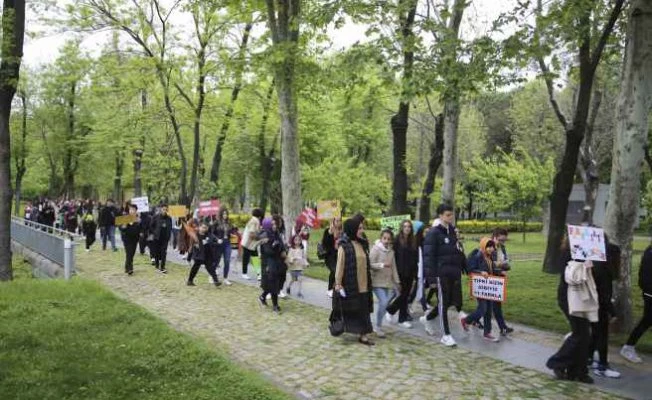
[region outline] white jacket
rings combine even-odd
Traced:
[[[567,292],[568,302],[569,314],[573,316],[587,319],[591,322],[597,322],[599,305],[597,291],[591,268],[586,266],[584,262],[579,262],[570,260],[566,266],[564,278],[568,286]]]

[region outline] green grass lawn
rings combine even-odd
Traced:
[[[559,276],[542,272],[542,261],[515,262],[509,277],[508,290],[508,300],[504,308],[505,317],[508,322],[513,321],[519,323],[546,330],[564,333],[569,331],[567,321],[557,306],[556,295]],[[527,253],[544,254],[546,239],[541,233],[527,233],[526,242],[522,242],[521,234],[511,234],[507,246],[509,254],[522,254]],[[634,287],[633,293],[634,315],[637,324],[643,310],[643,305],[640,290],[635,285],[641,254],[649,243],[649,239],[645,237],[636,237],[634,243],[634,262],[632,274]],[[309,249],[310,267],[305,271],[305,275],[314,278],[324,280],[328,280],[328,271],[323,262],[317,259],[316,253],[317,243],[322,238],[323,230],[312,232]],[[641,339],[637,348],[642,351],[652,353],[652,335],[646,334]],[[476,247],[474,241],[485,235],[467,235],[465,243],[465,250],[469,252]],[[626,340],[626,335],[612,334],[611,341],[615,344],[623,344]],[[468,299],[468,285],[465,280],[464,288],[466,309],[472,308],[473,300]],[[366,231],[369,241],[374,241],[379,237],[380,231]]]
[[[96,283],[78,278],[69,282],[59,280],[41,281],[29,279],[28,267],[16,262],[18,280],[0,285],[0,399],[140,399],[236,399],[249,400],[286,399],[290,397],[259,376],[232,363],[199,340],[173,330],[163,322],[139,307],[118,298]]]

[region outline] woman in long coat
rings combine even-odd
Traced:
[[[331,322],[344,319],[344,332],[359,334],[359,342],[366,345],[375,345],[367,336],[373,331],[370,314],[373,310],[373,305],[368,243],[364,236],[363,217],[357,216],[347,220],[344,224],[344,233],[340,239],[337,260],[333,301],[333,310],[330,318]]]

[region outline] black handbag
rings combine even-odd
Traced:
[[[342,302],[341,304],[342,299],[338,297],[337,301],[339,305],[340,317],[339,319],[334,321],[330,321],[329,328],[330,334],[335,337],[339,336],[343,334],[345,330],[345,324],[343,311]],[[336,296],[340,296],[337,293]]]

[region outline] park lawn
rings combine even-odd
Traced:
[[[504,309],[505,316],[508,322],[515,322],[545,330],[563,333],[569,332],[568,323],[557,305],[556,297],[559,275],[553,275],[542,272],[542,261],[516,261],[509,274],[508,293],[508,299]],[[543,255],[545,251],[545,237],[539,233],[528,233],[525,245],[520,234],[511,234],[507,246],[509,254],[522,254],[526,253]],[[637,323],[643,312],[643,303],[640,291],[636,285],[641,254],[649,243],[649,239],[645,237],[635,237],[634,244],[634,259],[632,275],[633,290],[634,318]],[[316,253],[317,243],[322,238],[323,230],[318,230],[311,234],[309,249],[310,268],[305,270],[305,275],[317,279],[328,280],[328,271],[323,262],[317,259]],[[642,337],[637,347],[641,351],[652,353],[652,335],[647,334]],[[468,293],[468,284],[465,276],[464,281],[464,289],[465,309],[470,310],[473,306],[474,300],[470,299]],[[467,253],[476,247],[474,241],[485,235],[468,235],[465,244]],[[626,334],[612,334],[610,338],[612,343],[618,345],[623,344],[626,340]],[[379,238],[380,231],[368,231],[367,235],[372,242]]]
[[[28,274],[20,270],[28,268],[17,263],[17,276],[22,278],[0,286],[0,369],[0,397],[4,399],[30,399],[39,400],[54,399],[176,399],[287,399],[292,398],[261,377],[234,364],[199,340],[178,332],[141,308],[118,298],[97,283],[79,278],[69,282],[58,280],[41,281],[27,278]]]

